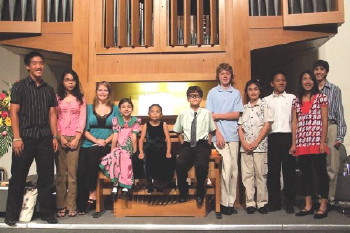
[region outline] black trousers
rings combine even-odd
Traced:
[[[193,165],[195,166],[195,171],[197,183],[197,195],[202,196],[205,194],[205,189],[204,189],[209,167],[209,160],[211,152],[211,146],[209,145],[207,140],[201,140],[197,142],[196,147],[191,148],[190,143],[186,142],[181,146],[181,150],[176,162],[176,170],[177,174],[179,191],[181,196],[186,196],[188,193],[188,185],[186,181],[188,174],[188,172]]]
[[[295,197],[295,182],[296,178],[295,174],[296,162],[295,157],[289,154],[289,150],[291,146],[291,133],[273,133],[268,136],[268,174],[267,179],[268,197],[269,205],[272,207],[281,207],[281,191],[280,193],[281,186],[280,181],[281,167],[282,170],[284,186],[283,190],[285,203],[287,205],[294,205]]]
[[[77,175],[77,207],[78,211],[82,211],[85,212],[87,208],[87,204],[89,197],[90,191],[94,191],[96,189],[98,172],[99,170],[99,166],[101,157],[107,155],[111,150],[110,146],[100,147],[102,146],[92,146],[94,147],[85,148],[81,147],[79,154],[78,166]]]
[[[318,184],[317,190],[321,197],[322,198],[327,199],[329,190],[329,179],[326,167],[326,154],[317,154],[313,155],[303,155],[298,157],[301,171],[302,173],[302,180],[303,194],[306,196],[312,196],[314,192],[314,183]],[[313,179],[317,177],[317,183]],[[313,175],[315,170],[316,176]]]
[[[38,179],[37,181],[38,195],[38,201],[40,205],[40,213],[42,217],[52,216],[53,212],[54,202],[53,204],[52,188],[54,176],[54,154],[52,140],[52,136],[48,136],[37,139],[22,137],[24,145],[24,149],[21,156],[16,156],[13,152],[12,157],[11,173],[12,175],[9,181],[8,197],[6,211],[6,217],[18,220],[23,201],[24,190],[28,173],[33,160],[35,159],[36,163]]]

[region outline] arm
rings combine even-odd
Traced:
[[[244,131],[241,125],[239,125],[238,130],[239,139],[240,139],[242,146],[246,154],[251,154],[253,149],[251,148],[250,144],[245,141],[244,132]]]
[[[163,128],[165,136],[166,143],[167,147],[166,158],[171,158],[171,142],[169,132],[169,130],[167,125],[164,121],[163,126]]]
[[[85,99],[83,99],[83,103],[79,105],[79,118],[78,125],[77,125],[75,138],[70,142],[70,146],[72,149],[76,149],[83,134],[86,123],[86,104]]]
[[[215,113],[211,114],[213,115],[213,119],[216,121],[221,120],[238,120],[240,115],[240,112],[231,112],[227,113],[223,113],[221,114]]]
[[[326,142],[328,127],[328,107],[329,106],[325,105],[321,107],[321,113],[322,127],[321,136],[320,149],[320,153],[325,153],[326,151]]]
[[[136,133],[132,133],[131,138],[132,142],[133,152],[134,154],[137,150],[137,134]]]
[[[19,126],[19,114],[20,106],[19,104],[11,103],[10,114],[10,116],[12,127],[14,139],[13,144],[13,150],[16,156],[21,156],[22,152],[24,148],[24,145],[20,135]]]
[[[344,138],[346,134],[347,128],[346,123],[344,117],[344,112],[342,103],[342,99],[341,90],[338,88],[335,89],[333,104],[334,103],[336,103],[336,110],[335,115],[337,123],[337,133],[336,140],[334,143],[334,147],[339,148],[339,147],[344,140]]]
[[[50,107],[49,112],[49,118],[51,131],[53,136],[57,136],[52,139],[53,144],[53,148],[55,152],[58,150],[57,129],[57,114],[56,107]]]
[[[293,106],[292,113],[292,143],[291,147],[289,151],[290,154],[295,154],[296,150],[296,137],[297,121],[297,115],[296,110]]]
[[[143,146],[146,135],[147,128],[147,124],[144,124],[142,127],[141,135],[139,141],[139,159],[143,159],[145,155],[144,156]]]
[[[113,134],[108,138],[106,140],[100,139],[95,138],[89,131],[85,131],[84,134],[85,138],[94,143],[95,144],[97,144],[99,146],[103,146],[103,147],[107,144],[107,140],[109,140],[112,136],[113,138]]]
[[[179,139],[180,144],[183,144],[184,142],[183,135],[181,133],[177,133],[178,141]]]

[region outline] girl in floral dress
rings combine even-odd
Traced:
[[[123,98],[119,103],[119,109],[121,116],[116,117],[112,119],[113,127],[113,133],[114,131],[112,142],[111,153],[110,153],[103,157],[100,166],[105,175],[109,178],[114,182],[114,186],[112,190],[112,195],[116,195],[118,186],[122,188],[122,193],[127,194],[133,183],[132,156],[137,150],[137,135],[140,129],[141,119],[131,116],[133,109],[133,105],[132,101],[128,98]]]

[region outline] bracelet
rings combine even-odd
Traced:
[[[22,141],[22,138],[14,138],[13,140],[14,142],[17,141]]]
[[[53,135],[52,138],[54,139],[58,139],[58,136]]]

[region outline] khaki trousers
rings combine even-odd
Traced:
[[[266,182],[267,182],[267,173],[268,169],[267,160],[267,153],[258,153],[248,154],[241,152],[241,163],[242,181],[245,188],[246,198],[246,207],[255,207],[260,208],[265,206],[268,202],[268,194]],[[257,190],[256,203],[255,201],[255,186]]]
[[[238,170],[238,160],[239,142],[230,142],[226,143],[224,149],[220,149],[214,144],[216,148],[221,155],[223,159],[222,164],[221,187],[221,205],[228,207],[233,207],[236,199],[236,195]]]
[[[329,193],[328,198],[331,202],[335,199],[335,195],[337,183],[337,180],[340,162],[339,159],[339,149],[334,148],[334,144],[336,140],[337,132],[337,125],[335,124],[329,124],[328,126],[327,141],[327,146],[328,146],[330,150],[330,154],[327,154],[327,171],[329,178]]]
[[[59,149],[57,169],[56,188],[56,205],[57,209],[61,209],[66,208],[72,211],[76,210],[77,183],[77,170],[79,154],[80,144],[77,149],[73,150],[67,149],[63,149],[59,143]],[[69,142],[75,137],[71,137],[64,136]]]

